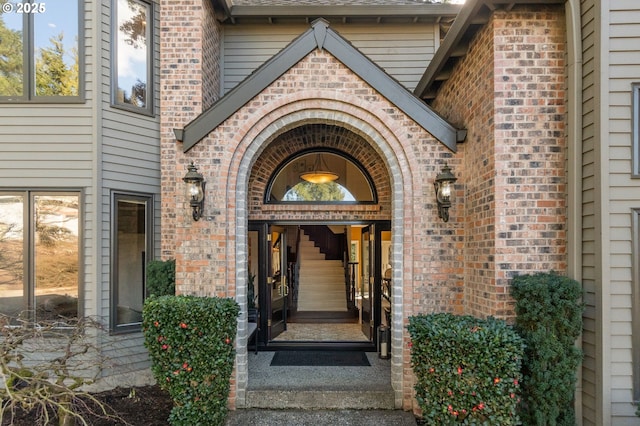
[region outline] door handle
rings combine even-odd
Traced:
[[[286,277],[282,277],[281,279],[281,283],[279,287],[279,293],[281,297],[285,297],[288,296],[289,292],[289,288],[287,284],[286,286]]]

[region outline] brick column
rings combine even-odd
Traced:
[[[491,315],[506,318],[513,315],[508,285],[515,274],[554,270],[563,273],[566,268],[565,144],[565,63],[564,12],[561,6],[515,8],[511,11],[496,11],[491,20],[475,37],[466,56],[456,66],[450,79],[443,85],[433,106],[453,123],[468,130],[468,137],[460,152],[464,157],[464,172],[458,183],[464,184],[465,222],[465,313],[483,317]]]

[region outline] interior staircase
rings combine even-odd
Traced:
[[[324,255],[314,244],[305,233],[300,234],[299,252],[298,300],[297,311],[321,311],[346,312],[347,308],[345,288],[345,277],[344,267],[341,260],[326,260]]]

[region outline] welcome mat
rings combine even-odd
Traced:
[[[334,366],[338,367],[345,366],[370,366],[366,353],[361,351],[279,351],[274,354],[270,366]]]

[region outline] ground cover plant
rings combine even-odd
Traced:
[[[459,316],[445,313],[409,317],[408,330],[411,337],[411,360],[416,379],[416,399],[422,411],[423,424],[436,425],[472,424],[511,425],[519,424],[517,409],[520,389],[521,369],[524,347],[522,340],[514,330],[503,321],[492,318],[483,320],[468,316]]]

